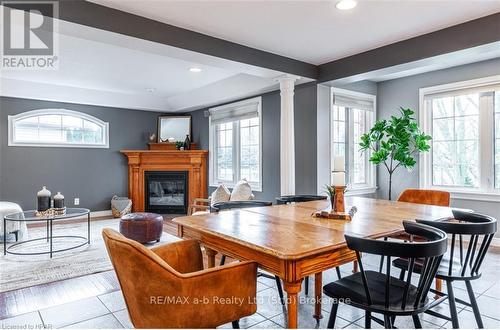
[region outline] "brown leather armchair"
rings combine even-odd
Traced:
[[[133,326],[139,328],[213,328],[232,321],[234,328],[238,326],[237,319],[256,313],[256,284],[257,264],[253,262],[232,263],[222,267],[217,267],[204,270],[201,248],[196,240],[185,240],[148,249],[135,241],[126,238],[114,230],[106,228],[102,233],[107,249],[118,278]]]

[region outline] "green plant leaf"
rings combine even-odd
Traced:
[[[374,148],[369,159],[373,164],[378,165],[384,163],[390,163],[388,170],[393,172],[395,167],[400,165],[406,168],[413,168],[416,164],[415,155],[421,152],[428,152],[431,147],[429,142],[433,137],[422,132],[414,117],[415,111],[409,108],[399,107],[399,115],[393,115],[388,119],[377,120],[369,132],[361,137],[360,148],[363,150]]]

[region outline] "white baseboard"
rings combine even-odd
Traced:
[[[112,211],[110,210],[104,210],[102,211],[92,211],[90,212],[90,216],[91,218],[102,217],[112,217]],[[86,215],[79,217],[71,218],[73,221],[73,219],[78,220],[83,219],[87,219],[87,215]]]
[[[95,211],[91,212],[91,218],[94,217],[99,217],[112,216],[112,211],[110,210],[104,210],[102,211]]]

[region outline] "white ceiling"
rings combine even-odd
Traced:
[[[276,89],[278,85],[276,78],[283,75],[283,73],[217,58],[156,43],[62,21],[59,21],[59,61],[57,70],[1,70],[0,95],[6,96],[118,107],[144,110],[173,112],[186,111],[222,103]],[[202,72],[196,73],[188,71],[192,67],[202,68]],[[310,79],[301,79],[302,84]]]
[[[90,0],[90,1],[174,25],[277,54],[315,64],[320,64],[440,29],[500,11],[500,0],[358,0],[358,6],[351,11],[340,11],[335,8],[336,1],[316,1],[312,0],[292,1],[271,0],[255,1],[227,0],[223,1],[155,0]]]
[[[59,68],[55,70],[0,71],[0,95],[6,96],[164,112],[189,111],[239,99],[278,89],[276,79],[284,73],[219,58],[67,22],[59,21]],[[362,1],[352,12],[340,12],[334,8],[334,1],[172,1],[138,0],[132,1],[94,0],[142,15],[265,50],[317,64],[484,15],[500,9],[500,1],[396,1]],[[379,81],[465,63],[473,62],[500,55],[498,45],[492,45],[491,49],[457,54],[454,58],[439,58],[434,61],[410,64],[349,79]],[[199,73],[188,72],[190,67],[200,67],[203,71]],[[298,83],[304,83],[312,80],[301,78]]]

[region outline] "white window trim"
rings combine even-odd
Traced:
[[[209,117],[209,187],[217,187],[222,184],[229,188],[233,188],[239,179],[240,175],[239,160],[239,154],[240,150],[239,143],[239,131],[233,130],[233,146],[238,145],[235,152],[235,159],[233,162],[233,172],[234,178],[233,182],[225,181],[217,181],[216,176],[216,171],[215,150],[216,145],[215,126],[212,126],[211,117]],[[254,98],[248,99],[212,108],[208,109],[210,113],[221,110],[251,104],[258,103],[259,133],[259,183],[257,186],[255,182],[249,182],[253,191],[261,192],[263,191],[262,154],[262,148],[263,144],[262,135],[263,130],[262,127],[262,97],[256,97]]]
[[[339,88],[333,87],[331,88],[330,103],[330,152],[330,157],[329,172],[332,176],[333,162],[333,153],[332,146],[334,141],[333,136],[332,122],[334,117],[333,113],[334,109],[334,98],[335,94],[349,96],[354,98],[367,99],[372,101],[374,106],[373,109],[373,122],[376,122],[377,116],[376,95],[358,92]],[[368,160],[371,155],[371,151],[367,149],[367,161],[368,165],[367,178],[368,183],[364,185],[349,186],[346,195],[349,196],[371,194],[375,193],[378,188],[377,185],[377,174],[376,166]],[[354,151],[354,146],[351,142],[346,150],[348,158]],[[353,135],[353,133],[350,121],[345,124],[349,126],[349,134]],[[348,164],[352,164],[352,159],[350,159]],[[351,178],[349,178],[349,182],[352,182]],[[351,141],[352,136],[348,137]],[[351,172],[348,176],[352,176]],[[331,182],[331,176],[329,182]]]
[[[21,113],[16,115],[8,115],[8,146],[25,147],[49,147],[72,148],[109,148],[109,123],[101,120],[93,116],[80,112],[64,109],[39,109]],[[57,143],[39,142],[18,142],[14,141],[14,125],[16,121],[35,116],[41,116],[43,115],[65,115],[78,117],[97,124],[103,127],[104,131],[104,143],[100,144]]]
[[[480,169],[480,176],[481,188],[457,188],[446,186],[434,186],[432,183],[432,156],[431,151],[426,153],[420,153],[419,160],[419,186],[423,189],[444,189],[450,192],[452,198],[470,200],[500,202],[500,189],[488,189],[487,191],[481,190],[484,185],[485,178],[482,174],[489,165],[494,169],[494,154],[492,133],[487,130],[480,130],[479,144],[482,146],[479,151],[480,155],[479,163]],[[500,75],[496,75],[487,77],[422,88],[419,89],[419,124],[424,132],[432,132],[431,115],[426,107],[425,96],[431,94],[441,93],[455,91],[462,89],[479,88],[500,83]],[[488,121],[488,117],[484,114],[479,113],[479,117],[480,127],[483,127],[484,121]],[[487,157],[487,161],[483,160],[482,150],[490,149],[492,154]],[[494,180],[494,176],[489,180]],[[489,168],[488,172],[492,172]]]

